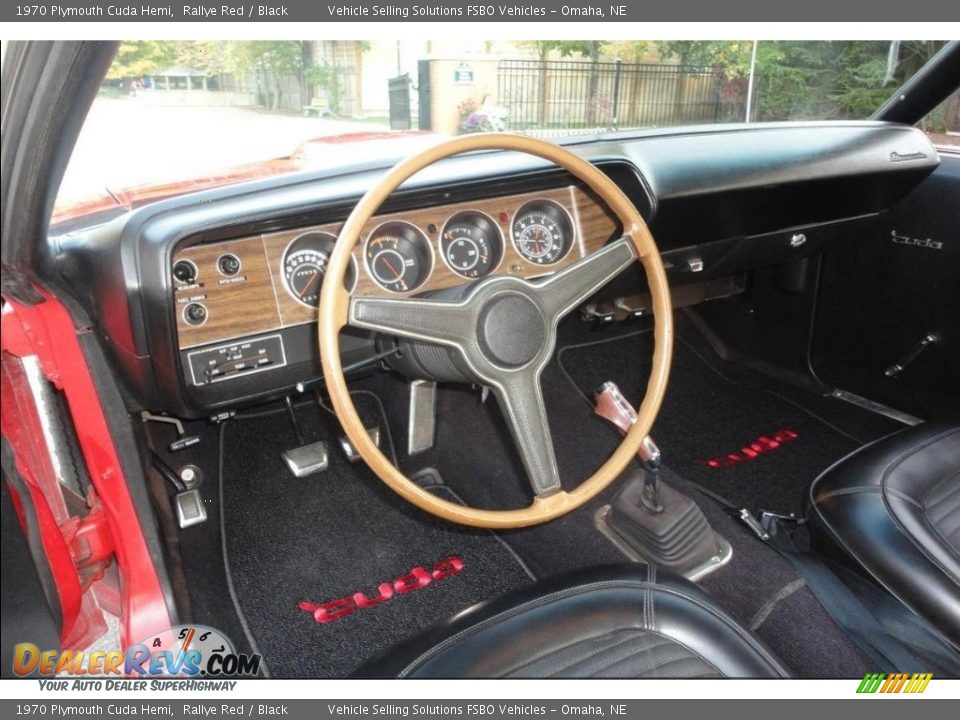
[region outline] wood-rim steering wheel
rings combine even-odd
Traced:
[[[673,332],[669,287],[659,252],[640,213],[619,187],[596,167],[567,150],[546,141],[512,134],[493,133],[462,136],[433,146],[397,164],[363,196],[346,221],[330,256],[320,296],[318,330],[322,368],[332,404],[346,435],[365,462],[393,491],[422,510],[452,522],[482,528],[516,528],[542,523],[571,512],[598,494],[622,473],[650,431],[664,397],[671,363]],[[500,275],[480,279],[459,299],[351,297],[343,282],[364,228],[390,194],[415,173],[444,158],[477,150],[508,150],[534,155],[560,166],[595,192],[622,222],[624,236],[545,279],[531,281]],[[535,498],[529,507],[507,510],[478,509],[447,501],[418,486],[395,467],[370,438],[352,402],[340,360],[339,331],[348,325],[442,346],[454,350],[477,382],[491,388],[497,398],[518,448]],[[569,493],[561,487],[540,385],[540,374],[553,355],[558,321],[636,260],[642,262],[650,289],[654,318],[654,350],[650,377],[634,424],[615,451],[594,474]]]

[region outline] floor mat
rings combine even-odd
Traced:
[[[750,626],[799,677],[854,678],[877,669],[847,638],[799,577],[792,565],[684,479],[687,468],[673,467],[682,460],[680,449],[659,425],[655,435],[666,455],[664,480],[697,500],[712,524],[735,548],[732,561],[700,582],[745,626]],[[428,466],[437,468],[468,504],[478,507],[502,509],[526,506],[531,501],[523,469],[496,402],[482,403],[480,392],[459,386],[440,385],[437,391],[437,443],[424,454],[402,459],[408,473]],[[607,423],[594,416],[590,405],[572,387],[560,364],[552,361],[544,371],[542,385],[562,481],[568,491],[594,472],[620,442],[619,434]],[[624,562],[625,558],[594,526],[594,514],[621,485],[617,482],[583,507],[550,523],[501,533],[537,575],[545,577],[576,568]],[[635,400],[645,379],[643,339],[615,337],[608,342],[591,343],[597,360],[580,355],[586,334],[580,327],[561,327],[567,371],[576,372],[585,391],[606,379],[615,379]],[[407,385],[383,373],[365,380],[386,401],[396,437],[406,436]],[[714,372],[678,341],[670,395],[694,382],[707,383],[705,378],[691,378],[688,370],[700,375]],[[807,411],[773,395],[781,413],[793,420],[799,415],[819,424]],[[804,487],[832,458],[811,459],[808,476],[794,475],[796,487]],[[851,446],[860,444],[826,422],[816,433],[834,433]],[[767,394],[737,386],[738,401]],[[686,430],[709,427],[702,416],[693,416]],[[757,407],[744,409],[744,417],[753,417]],[[744,504],[755,507],[744,487]],[[727,382],[713,375],[709,382],[721,385]],[[806,425],[794,425],[807,438]],[[739,408],[727,413],[736,419]],[[665,412],[672,412],[669,397]],[[588,377],[587,368],[598,378]]]
[[[766,390],[754,388],[728,378],[688,343],[678,337],[674,347],[671,382],[652,433],[664,454],[664,461],[685,478],[713,490],[739,506],[788,514],[803,512],[805,493],[813,479],[828,465],[859,447],[856,441],[798,405]],[[557,361],[570,380],[586,396],[605,380],[615,380],[628,398],[635,402],[641,397],[649,371],[651,335],[647,331],[561,348]]]
[[[751,626],[798,677],[854,678],[875,669],[836,625],[807,587],[798,585],[799,577],[792,565],[725,512],[723,508],[664,466],[663,480],[696,500],[714,528],[729,541],[735,550],[731,562],[703,579],[700,584],[746,626]],[[446,388],[438,389],[438,447],[418,459],[437,468],[468,504],[488,508],[520,507],[530,503],[520,466],[494,403],[480,404],[472,393]],[[546,524],[502,532],[503,536],[538,576],[547,577],[578,568],[625,562],[627,558],[595,528],[594,517],[598,508],[609,502],[622,483],[618,481],[584,506]],[[544,386],[561,474],[567,476],[568,488],[585,478],[615,447],[620,437],[606,424],[592,418],[586,403],[570,390],[555,363],[546,369]],[[464,432],[469,432],[469,442],[464,442]]]
[[[332,444],[328,471],[297,480],[281,465],[280,452],[296,443],[283,415],[274,413],[230,422],[223,428],[221,467],[225,545],[234,592],[254,640],[265,657],[272,677],[343,677],[362,662],[400,640],[479,601],[529,582],[531,577],[511,550],[494,533],[455,526],[432,518],[406,504],[386,488],[362,463],[351,465]],[[396,594],[390,600],[321,625],[297,606],[302,599],[320,604],[361,591],[375,597],[378,585],[409,573],[416,566],[427,568],[452,555],[462,559],[463,571],[408,594]],[[331,443],[339,429],[334,420],[312,407],[298,411],[310,433],[307,442],[321,437]],[[361,415],[382,425],[370,395],[355,399]]]

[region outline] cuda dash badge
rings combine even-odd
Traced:
[[[930,238],[923,239],[921,238],[913,238],[908,236],[898,235],[894,229],[891,233],[893,243],[900,245],[919,247],[936,250],[941,250],[943,247],[943,243],[939,241],[935,241]]]

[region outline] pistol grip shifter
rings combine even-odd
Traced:
[[[729,559],[731,552],[729,544],[713,530],[697,503],[666,483],[660,484],[661,452],[649,435],[642,439],[637,455],[644,469],[626,480],[609,505],[599,511],[597,518],[598,528],[629,557],[679,573],[691,579],[700,577]],[[638,415],[614,382],[607,381],[595,392],[595,413],[615,425],[623,435],[627,434],[636,422]]]
[[[606,381],[595,393],[595,414],[614,424],[624,436],[637,421],[637,414],[632,406],[625,398],[617,385],[611,381]],[[660,498],[659,472],[661,461],[661,451],[649,435],[644,437],[638,450],[637,455],[645,471],[644,488],[641,497],[642,504],[650,513],[659,513],[664,510]]]

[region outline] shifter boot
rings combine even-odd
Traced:
[[[661,481],[659,485],[659,503],[663,510],[654,513],[643,500],[645,471],[637,471],[614,497],[610,506],[600,520],[615,543],[637,559],[692,579],[700,577],[729,560],[731,550],[729,544],[713,530],[697,504],[690,498]]]

